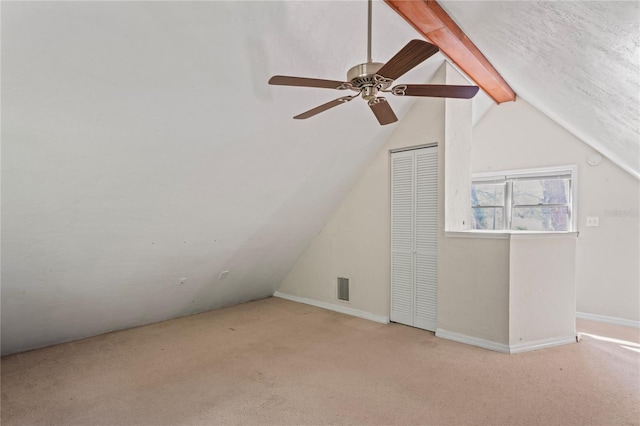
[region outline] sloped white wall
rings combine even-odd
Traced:
[[[640,257],[640,219],[637,214],[640,203],[640,182],[605,158],[599,166],[589,166],[586,162],[587,156],[594,152],[590,147],[558,125],[521,98],[514,102],[493,107],[473,129],[472,170],[478,172],[530,168],[574,164],[578,166],[578,194],[577,207],[579,236],[577,241],[576,268],[577,300],[577,312],[588,313],[638,321],[640,317],[640,267],[638,261]],[[599,216],[600,227],[586,227],[586,216]]]
[[[395,127],[380,127],[366,104],[357,100],[306,121],[292,120],[291,116],[344,94],[330,91],[268,86],[269,75],[288,74],[337,79],[366,56],[366,18],[355,24],[353,17],[366,9],[366,3],[297,1],[251,2],[7,2],[2,5],[2,354],[11,353],[175,317],[271,295]],[[386,60],[417,33],[383,3],[376,6],[377,29],[387,36],[373,39],[375,59]],[[406,75],[406,81],[426,82],[443,58],[438,54]],[[390,100],[400,117],[412,100],[397,98]],[[217,278],[223,270],[231,271],[225,280]]]

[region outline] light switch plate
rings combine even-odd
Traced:
[[[586,226],[591,227],[598,227],[599,225],[599,217],[587,217],[586,220]]]

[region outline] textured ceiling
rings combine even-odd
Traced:
[[[592,1],[445,1],[439,2],[518,94],[557,122],[636,177],[640,175],[640,2]]]

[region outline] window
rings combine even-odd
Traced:
[[[474,229],[504,229],[505,217],[505,200],[506,190],[505,179],[500,180],[482,181],[476,181],[472,182],[472,192],[473,224]]]
[[[575,229],[574,222],[575,167],[543,169],[481,174],[473,176],[471,188],[471,197],[473,229],[486,230],[513,230],[554,232],[571,231]]]

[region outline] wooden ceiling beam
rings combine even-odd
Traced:
[[[462,70],[497,103],[515,101],[516,94],[485,57],[444,10],[435,0],[386,0],[384,1],[429,41],[434,44],[454,63]]]

